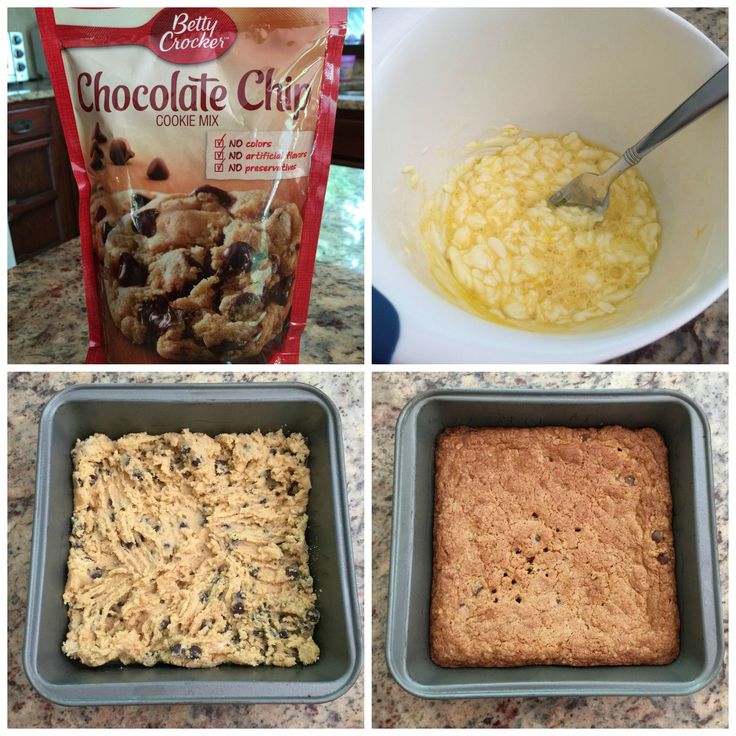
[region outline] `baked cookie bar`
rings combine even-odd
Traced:
[[[281,337],[292,304],[292,288],[302,229],[302,218],[295,204],[273,199],[269,191],[228,192],[205,184],[189,194],[162,194],[149,191],[106,193],[97,188],[91,198],[91,216],[95,252],[101,264],[107,304],[114,323],[135,344],[151,344],[162,357],[176,361],[244,361],[255,358]]]
[[[654,428],[631,430],[616,425],[595,430],[562,427],[508,428],[453,427],[442,432],[436,443],[433,580],[430,619],[430,643],[433,662],[444,667],[507,667],[536,664],[584,666],[603,665],[666,664],[676,659],[679,649],[679,620],[676,591],[671,499],[666,446]]]
[[[151,666],[159,662],[186,667],[209,667],[224,664],[291,666],[316,662],[320,652],[311,635],[319,619],[305,538],[310,481],[307,444],[301,434],[266,433],[206,435],[187,431],[153,436],[143,433],[126,435],[115,441],[100,433],[78,442],[73,452],[74,511],[64,602],[68,605],[69,627],[63,650],[67,656],[94,667],[113,661]]]

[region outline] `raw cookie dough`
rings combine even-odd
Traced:
[[[292,288],[302,230],[302,219],[296,204],[273,199],[270,192],[262,190],[228,192],[205,184],[189,194],[162,194],[151,191],[107,193],[97,188],[91,198],[91,219],[96,257],[101,264],[107,304],[116,327],[135,344],[150,344],[163,358],[181,361],[236,361],[252,359],[268,349],[273,341],[280,342],[292,303]]]
[[[100,433],[79,441],[73,451],[74,513],[64,601],[69,608],[69,630],[62,648],[66,655],[94,667],[116,660],[150,666],[160,662],[186,667],[210,667],[225,663],[285,666],[315,663],[320,652],[312,637],[318,618],[305,538],[310,475],[307,465],[308,447],[302,435],[278,432],[209,436],[184,430],[180,433],[126,435],[115,441]]]

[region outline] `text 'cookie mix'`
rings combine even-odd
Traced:
[[[80,231],[89,323],[89,362],[139,363],[250,362],[296,363],[306,317],[332,146],[342,44],[346,22],[346,9],[232,8],[125,8],[105,9],[41,8],[36,11],[72,166],[80,195]]]
[[[677,607],[671,497],[666,446],[657,431],[610,426],[599,429],[556,427],[522,428],[487,428],[453,427],[440,433],[436,445],[433,576],[430,619],[431,659],[441,667],[510,667],[526,665],[602,666],[669,664],[679,654],[679,615]]]
[[[319,657],[319,649],[311,636],[320,618],[310,574],[305,536],[310,485],[307,444],[302,434],[282,432],[208,435],[185,431],[154,436],[143,433],[128,434],[115,441],[100,433],[78,441],[73,451],[74,507],[64,602],[68,605],[69,627],[63,650],[67,656],[92,667],[114,662],[152,666],[159,662],[185,667],[211,667],[221,664],[293,666],[313,664]]]

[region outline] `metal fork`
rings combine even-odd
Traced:
[[[596,210],[601,215],[605,213],[609,205],[611,184],[627,169],[638,164],[647,154],[674,134],[698,118],[713,107],[728,97],[728,64],[717,72],[668,116],[638,142],[626,150],[623,155],[602,174],[584,173],[578,176],[561,189],[548,198],[548,203],[553,206],[570,205],[586,207]]]

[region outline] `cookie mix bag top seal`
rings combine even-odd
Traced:
[[[331,151],[346,10],[267,8],[144,9],[136,8],[90,9],[44,8],[36,11],[80,198],[80,228],[90,336],[88,362],[297,362],[300,336],[305,323]]]

